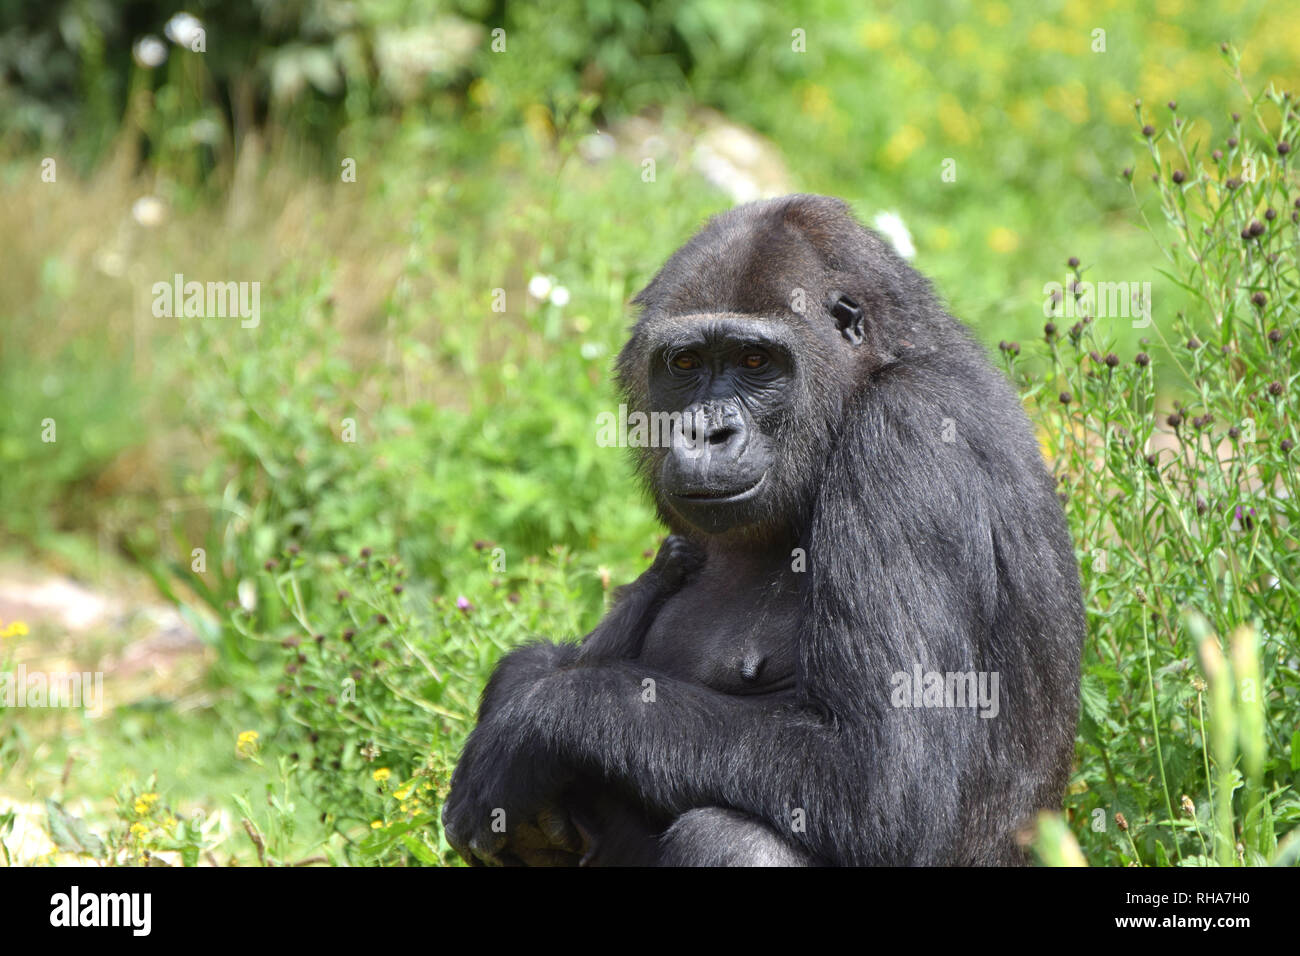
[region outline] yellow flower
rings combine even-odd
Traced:
[[[143,816],[150,812],[153,805],[158,799],[158,794],[152,792],[141,794],[134,802],[134,811],[139,816]]]
[[[393,792],[393,796],[400,801],[405,801],[411,793],[412,786],[409,784]]]
[[[858,30],[858,41],[866,48],[876,50],[883,49],[895,42],[897,35],[897,30],[894,24],[888,20],[872,20],[861,25]]]
[[[377,782],[382,783],[387,781],[391,776],[391,770],[388,768],[377,768],[372,774],[373,779]]]
[[[138,838],[143,838],[148,832],[149,828],[145,823],[137,821],[130,826],[130,834]]]
[[[257,731],[250,730],[239,733],[236,744],[236,752],[238,757],[243,758],[251,757],[258,752],[260,735]]]
[[[1008,228],[999,226],[991,230],[988,236],[988,244],[994,251],[1006,254],[1014,251],[1019,247],[1020,241],[1018,235]]]
[[[0,627],[0,638],[15,637],[21,637],[27,635],[29,632],[28,626],[22,621],[14,621],[6,626]]]
[[[376,830],[384,828],[384,823],[379,820],[375,820],[370,824],[371,828]]]
[[[915,150],[924,145],[926,138],[923,132],[915,126],[908,124],[900,128],[882,148],[882,157],[885,163],[890,166],[898,166],[908,159]]]
[[[821,118],[830,110],[832,101],[829,92],[826,87],[815,83],[810,83],[802,89],[802,108],[805,113],[817,118]]]

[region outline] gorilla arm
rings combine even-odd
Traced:
[[[550,802],[562,784],[547,775],[560,762],[603,778],[627,782],[648,806],[668,817],[699,807],[730,807],[760,818],[826,863],[861,863],[913,860],[923,841],[909,842],[918,826],[941,830],[956,823],[955,805],[927,820],[908,820],[920,807],[931,808],[944,793],[890,792],[888,781],[946,780],[949,800],[956,801],[954,776],[926,773],[922,762],[953,768],[959,761],[940,725],[946,715],[940,711],[887,711],[876,724],[837,725],[795,707],[764,705],[760,700],[726,695],[702,686],[651,674],[629,661],[556,672],[510,703],[492,720],[480,726],[466,748],[444,815],[449,838],[467,859],[500,860],[507,836],[493,833],[488,825],[491,809],[504,808],[506,822],[534,818],[538,803]],[[655,680],[655,701],[643,700],[643,680]]]
[[[663,603],[704,563],[703,553],[683,537],[671,534],[663,543],[653,563],[636,581],[617,590],[614,606],[580,645],[536,641],[512,650],[499,661],[483,693],[478,718],[480,726],[493,721],[508,723],[510,718],[497,712],[542,680],[578,664],[630,660],[638,654],[645,636]],[[573,775],[538,751],[531,760],[531,774],[546,777],[557,800],[537,807],[521,827],[511,829],[509,840],[502,843],[502,853],[530,865],[575,863],[589,849],[557,797]],[[483,735],[476,729],[473,739]],[[468,861],[472,856],[461,852]]]
[[[614,606],[580,645],[535,641],[508,652],[497,664],[481,698],[479,720],[486,720],[505,702],[512,700],[524,689],[559,669],[575,665],[636,658],[653,620],[663,605],[704,562],[703,553],[681,535],[669,535],[662,544],[652,565],[633,582],[616,590]]]

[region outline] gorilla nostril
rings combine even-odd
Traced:
[[[730,426],[726,426],[718,429],[709,434],[708,440],[711,445],[723,445],[730,441],[733,436],[737,434],[738,429]]]

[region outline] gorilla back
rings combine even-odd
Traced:
[[[942,310],[927,282],[833,198],[794,196],[739,207],[716,217],[671,258],[634,301],[643,309],[616,367],[630,410],[676,415],[671,442],[638,449],[639,471],[672,534],[649,571],[627,588],[581,648],[541,641],[504,657],[484,695],[479,721],[454,778],[445,818],[453,845],[475,862],[951,864],[1007,864],[1024,860],[1016,837],[1040,808],[1059,807],[1072,758],[1084,620],[1075,558],[1054,488],[1019,400],[964,327]],[[492,808],[506,808],[506,834],[483,828]]]

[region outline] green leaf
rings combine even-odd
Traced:
[[[49,832],[53,841],[60,849],[80,855],[88,855],[100,858],[106,856],[106,847],[102,840],[93,833],[82,820],[66,812],[58,802],[47,798],[46,805]]]

